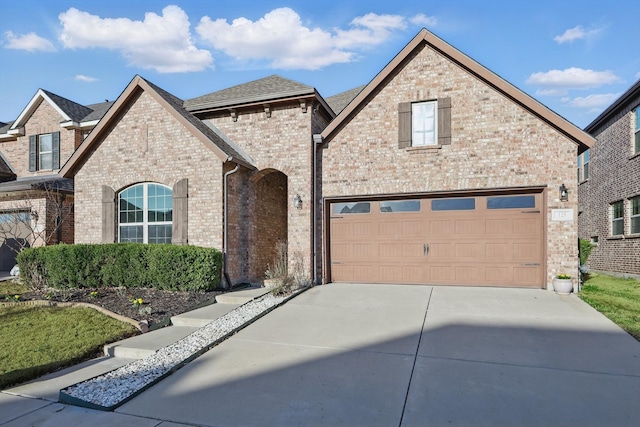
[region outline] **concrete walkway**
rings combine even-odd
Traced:
[[[15,395],[13,389],[0,393],[0,426],[153,426],[172,427],[182,425],[221,426],[450,426],[640,426],[640,344],[574,295],[562,297],[545,290],[378,285],[334,284],[315,287],[275,310],[110,414]]]

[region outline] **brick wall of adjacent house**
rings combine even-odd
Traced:
[[[266,115],[263,108],[239,111],[236,122],[227,114],[212,115],[202,120],[209,121],[251,156],[258,170],[249,173],[230,176],[230,183],[234,182],[235,196],[238,200],[234,215],[229,216],[230,240],[240,243],[236,247],[229,246],[229,272],[239,276],[232,277],[233,281],[248,280],[253,282],[263,280],[268,262],[272,262],[275,251],[275,244],[278,240],[287,239],[290,269],[295,257],[303,260],[307,274],[311,276],[312,248],[311,210],[312,190],[312,129],[322,129],[321,120],[310,104],[304,112],[297,101],[293,104],[272,105],[270,118]],[[293,200],[296,194],[300,195],[303,201],[302,209],[294,209]],[[244,220],[242,226],[236,224]]]
[[[593,249],[587,265],[592,270],[640,275],[640,234],[630,235],[631,211],[629,199],[640,195],[640,154],[633,154],[635,120],[633,111],[640,106],[640,91],[626,106],[618,111],[592,132],[597,141],[590,151],[589,178],[579,186],[580,204],[583,212],[579,215],[580,238],[587,239],[597,237],[598,243]],[[624,201],[624,236],[612,237],[611,232],[611,203]]]
[[[322,193],[324,197],[496,188],[546,186],[546,282],[549,287],[555,273],[577,271],[577,187],[575,167],[577,145],[538,118],[432,49],[426,47],[420,51],[379,90],[347,125],[322,149]],[[451,144],[435,149],[398,149],[398,103],[436,99],[451,97]],[[551,221],[551,210],[556,208],[573,208],[574,222]],[[564,182],[570,195],[569,202],[559,202],[558,188]]]
[[[131,185],[143,182],[154,182],[172,187],[182,179],[188,178],[188,244],[222,249],[222,162],[219,157],[151,96],[145,92],[134,99],[112,129],[98,142],[99,146],[75,176],[75,226],[77,243],[101,243],[101,225],[102,221],[101,204],[101,185],[107,185],[117,193]]]
[[[58,131],[60,132],[60,165],[62,166],[73,153],[75,149],[76,138],[80,131],[61,128],[60,123],[63,119],[59,112],[43,99],[25,124],[25,135],[19,137],[13,141],[7,141],[0,143],[0,149],[18,177],[49,175],[58,171],[56,170],[43,170],[35,172],[29,172],[29,135],[35,135],[46,134]]]

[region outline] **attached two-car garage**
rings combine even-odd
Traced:
[[[541,288],[545,285],[543,193],[539,191],[466,194],[451,196],[441,195],[425,197],[346,200],[335,200],[327,204],[329,231],[328,265],[332,282],[346,282],[528,287]]]

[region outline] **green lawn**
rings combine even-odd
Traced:
[[[638,340],[640,341],[640,281],[632,279],[625,279],[617,278],[600,274],[592,274],[584,284],[580,293],[579,297],[611,320]]]
[[[104,344],[134,334],[137,330],[131,325],[118,321],[90,308],[71,308],[24,306],[0,307],[0,389],[22,382],[73,364],[98,354]]]

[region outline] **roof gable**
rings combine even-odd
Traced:
[[[184,101],[184,107],[189,111],[195,111],[205,109],[227,107],[249,103],[260,102],[303,96],[314,95],[316,90],[313,87],[288,79],[275,75],[231,87],[205,95]]]
[[[118,120],[121,111],[125,110],[131,100],[141,91],[148,93],[200,140],[204,143],[223,161],[233,161],[246,167],[253,168],[254,166],[211,129],[190,113],[183,106],[183,101],[141,77],[136,75],[123,92],[108,110],[102,119],[60,170],[60,175],[69,178],[74,176],[98,145],[102,135],[110,131],[111,124]]]
[[[595,119],[585,127],[584,131],[591,133],[595,133],[600,126],[608,121],[613,116],[623,109],[628,107],[635,108],[635,106],[630,104],[640,96],[640,78],[624,93],[617,99]]]
[[[323,139],[328,141],[357,114],[361,105],[377,93],[377,89],[394,76],[396,71],[402,68],[411,59],[413,52],[427,45],[466,71],[482,81],[551,126],[578,145],[579,152],[585,151],[595,143],[595,139],[562,117],[466,55],[425,29],[422,29],[376,77],[352,100],[322,132]]]

